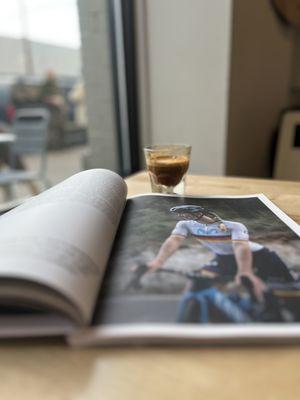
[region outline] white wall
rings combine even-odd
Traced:
[[[146,0],[145,6],[146,22],[143,26],[146,31],[146,36],[148,51],[148,63],[147,67],[148,79],[148,93],[144,93],[149,99],[150,140],[154,143],[189,143],[193,146],[192,155],[191,172],[203,174],[223,174],[225,167],[227,100],[231,21],[231,0]]]

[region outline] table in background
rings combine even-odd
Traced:
[[[135,347],[71,349],[56,340],[21,341],[0,342],[0,381],[1,399],[44,400],[79,400],[101,399],[105,400],[182,399],[230,399],[240,398],[244,400],[261,399],[299,399],[300,346],[258,346],[164,347]],[[197,195],[223,195],[264,193],[291,217],[300,223],[300,183],[267,180],[198,176],[188,176],[187,193]],[[150,191],[147,174],[141,173],[127,179],[129,195],[144,193]]]
[[[2,144],[13,143],[16,139],[16,135],[13,133],[1,133],[0,131],[0,145]]]

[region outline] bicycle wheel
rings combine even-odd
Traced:
[[[182,304],[180,308],[178,317],[177,322],[182,323],[199,323],[199,318],[200,308],[198,303],[196,299],[191,299]]]

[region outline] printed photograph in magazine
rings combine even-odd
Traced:
[[[300,243],[298,226],[267,199],[263,195],[243,197],[217,197],[201,198],[148,195],[129,199],[125,209],[101,291],[94,317],[94,325],[151,324],[196,324],[293,323],[300,321]]]

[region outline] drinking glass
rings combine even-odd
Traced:
[[[191,149],[191,145],[176,144],[171,145],[156,145],[145,147],[144,150],[147,168],[149,173],[151,184],[152,192],[168,194],[184,194],[185,190],[185,179],[189,166]]]

